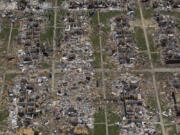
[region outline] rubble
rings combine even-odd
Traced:
[[[130,19],[128,17],[122,16],[118,16],[116,17],[111,19],[110,22],[111,28],[110,39],[107,44],[111,45],[107,48],[107,49],[111,58],[113,63],[118,66],[118,68],[122,69],[125,68],[133,68],[138,66],[139,65],[145,65],[146,63],[144,59],[143,61],[143,57],[142,53],[140,53],[136,43],[134,40],[133,36],[133,32],[129,23]]]
[[[158,130],[157,132],[155,125],[153,123],[153,118],[154,120],[156,114],[152,112],[148,109],[148,106],[145,101],[147,94],[145,91],[148,91],[143,86],[145,82],[144,81],[141,77],[141,76],[134,75],[130,73],[125,73],[120,75],[122,76],[116,78],[111,82],[112,90],[111,94],[113,98],[117,99],[118,105],[119,106],[121,106],[122,111],[117,111],[118,115],[122,118],[122,122],[119,125],[121,129],[121,134],[128,134],[128,133],[136,135],[141,135],[148,134],[153,135],[158,134]]]
[[[134,1],[126,0],[106,0],[108,1],[99,0],[101,1],[97,0],[92,1],[90,0],[74,0],[76,1],[72,0],[70,0],[68,1],[63,3],[62,6],[65,8],[69,10],[92,10],[97,9],[104,10],[108,9],[106,10],[115,10],[124,11],[133,10],[135,7],[135,3]]]
[[[155,19],[160,27],[158,29],[154,35],[155,41],[155,45],[156,45],[158,49],[162,49],[160,50],[161,54],[161,59],[163,63],[168,64],[176,64],[180,63],[179,54],[180,50],[179,49],[179,37],[178,39],[179,31],[177,29],[175,20],[171,17],[167,15],[162,15],[156,14]]]
[[[42,114],[44,112],[40,108],[46,104],[46,102],[42,102],[48,98],[49,88],[49,78],[46,76],[39,76],[37,77],[38,74],[33,74],[31,73],[26,76],[22,77],[17,77],[16,80],[16,85],[8,89],[8,93],[10,98],[10,104],[11,104],[9,108],[9,127],[10,129],[14,129],[23,127],[28,128],[29,126],[32,128],[30,125],[33,125],[33,123],[39,123],[38,120],[38,116]]]
[[[160,101],[162,108],[162,115],[164,119],[164,121],[167,121],[171,123],[176,126],[178,135],[179,133],[179,126],[180,122],[179,107],[179,95],[180,91],[179,90],[180,74],[178,73],[173,73],[169,74],[165,73],[166,74],[161,75],[161,79],[158,80],[159,86],[158,84],[159,93],[160,93],[159,95],[161,99]]]
[[[72,126],[77,126],[82,128],[84,126],[93,129],[94,117],[95,109],[93,105],[93,93],[95,86],[96,88],[95,82],[93,68],[91,63],[93,62],[93,49],[89,37],[88,37],[90,29],[91,29],[88,20],[88,16],[84,13],[79,13],[74,16],[70,11],[64,18],[64,23],[63,21],[65,27],[62,31],[62,40],[58,44],[58,48],[61,55],[58,61],[58,67],[62,73],[66,72],[66,74],[63,74],[56,84],[58,84],[57,89],[58,90],[57,95],[58,101],[57,99],[58,106],[55,107],[59,110],[56,117],[61,120],[62,125],[67,128],[70,128],[69,120],[70,122],[71,120]],[[76,127],[74,130],[77,131]]]
[[[171,11],[171,10],[176,8],[180,8],[180,1],[176,0],[153,0],[151,3],[152,7],[160,11]]]
[[[93,87],[95,87],[93,76],[94,75],[89,73],[84,72],[80,73],[76,72],[72,73],[64,74],[58,82],[57,95],[57,101],[56,110],[58,110],[55,117],[61,119],[61,124],[68,127],[70,125],[69,124],[68,120],[77,125],[83,125],[87,126],[92,129],[94,125],[93,126],[94,121],[93,114],[94,116],[95,109],[92,103],[93,103]]]
[[[65,133],[70,132],[87,134],[89,130],[94,128],[94,114],[96,110],[93,104],[93,97],[94,89],[96,86],[92,64],[93,60],[93,49],[88,35],[90,30],[90,26],[86,14],[80,13],[75,16],[71,13],[69,15],[65,16],[64,21],[65,28],[61,31],[62,39],[57,45],[57,50],[53,50],[61,53],[60,58],[57,62],[58,67],[62,74],[61,78],[54,83],[57,84],[56,91],[51,91],[50,84],[51,75],[42,76],[38,74],[38,69],[42,61],[50,61],[52,58],[52,49],[47,48],[50,47],[48,42],[40,42],[40,35],[43,23],[47,20],[43,17],[38,15],[34,18],[30,17],[26,18],[26,17],[21,20],[21,27],[18,37],[18,41],[19,45],[16,52],[17,60],[17,67],[26,75],[16,78],[16,83],[8,90],[11,103],[9,109],[10,114],[9,119],[10,131],[13,132],[17,129],[23,127],[27,128],[31,127],[34,131],[38,130],[38,127],[52,127],[45,129],[48,132],[53,132],[55,133],[60,132]],[[59,123],[55,128],[54,123],[55,122]]]
[[[41,26],[44,20],[42,17],[37,17],[34,19],[29,17],[24,19],[23,18],[21,30],[19,33],[18,37],[18,43],[22,46],[18,46],[22,48],[18,48],[16,56],[17,54],[18,58],[18,62],[17,64],[18,68],[22,70],[23,71],[28,70],[32,68],[35,69],[39,64],[43,62],[46,57],[46,61],[50,60],[50,59],[52,55],[52,50],[49,44],[46,42],[40,43]]]
[[[161,114],[155,104],[151,105],[148,101],[155,103],[153,90],[154,84],[154,80],[144,77],[156,74],[153,65],[151,66],[152,70],[148,68],[139,73],[139,67],[149,64],[144,54],[149,53],[149,49],[141,50],[133,34],[134,34],[136,23],[139,28],[139,20],[135,18],[137,2],[132,0],[69,0],[61,1],[37,0],[0,0],[0,31],[8,29],[7,39],[3,39],[3,43],[0,42],[0,46],[7,41],[6,45],[9,49],[4,50],[2,45],[2,59],[4,66],[1,70],[0,82],[3,96],[7,112],[7,119],[3,119],[3,123],[7,128],[3,130],[0,129],[0,134],[5,134],[9,135],[14,134],[65,135],[88,135],[92,131],[96,131],[98,125],[107,126],[109,129],[117,126],[118,134],[127,135],[127,134],[138,135],[158,135],[161,131],[157,129],[156,124],[159,124],[159,116],[161,115],[166,118],[173,116],[178,119],[173,122],[179,125],[180,108],[179,75],[175,74],[165,86],[161,88],[165,91],[160,91],[160,95],[166,94],[166,102],[174,104],[166,110],[163,110]],[[176,64],[180,63],[179,34],[177,27],[176,19],[166,15],[156,14],[154,18],[159,26],[154,35],[155,44],[160,52],[162,61],[166,64]],[[170,10],[174,7],[173,3],[166,1],[157,6],[162,6],[162,10]],[[111,113],[120,118],[115,120],[111,120]],[[98,119],[103,119],[102,122],[96,122]],[[95,66],[97,62],[101,66]],[[105,58],[108,54],[108,60]],[[106,24],[107,19],[109,24]],[[108,76],[113,74],[115,76]],[[146,2],[146,0],[140,2]]]
[[[17,2],[16,1],[12,2],[11,3],[7,2],[0,1],[0,10],[16,10],[17,8]]]
[[[84,70],[88,71],[87,70],[92,71],[92,67],[91,63],[93,62],[93,56],[92,58],[93,53],[92,46],[90,40],[88,36],[88,31],[90,31],[90,27],[87,16],[80,14],[75,17],[74,18],[71,14],[65,18],[64,17],[64,22],[65,28],[62,33],[62,39],[59,44],[60,47],[59,48],[61,54],[60,59],[58,64],[59,70],[60,68],[62,72],[65,71],[69,71],[76,70],[80,72],[81,72]]]

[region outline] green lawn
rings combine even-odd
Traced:
[[[6,74],[5,79],[6,80],[12,80],[13,79],[18,75],[15,73],[11,74]]]
[[[63,17],[68,13],[68,11],[63,9],[59,9],[57,13],[57,17],[56,24],[57,27],[64,27],[63,21]]]
[[[100,44],[99,41],[99,37],[97,33],[92,34],[94,33],[92,33],[90,37],[90,39],[93,45],[94,49],[98,50],[97,49],[99,50],[100,49],[99,44]]]
[[[47,40],[49,40],[51,42],[53,37],[53,33],[54,27],[53,29],[54,23],[54,12],[53,11],[49,11],[49,10],[45,12],[44,17],[46,17],[48,21],[48,22],[45,26],[45,33],[41,33],[40,36],[41,41],[43,42]]]
[[[152,53],[151,56],[154,63],[157,63],[159,58],[159,54],[155,53]]]
[[[100,53],[95,51],[94,52],[93,54],[94,60],[92,63],[92,65],[96,68],[100,68],[101,66],[101,60]]]
[[[1,122],[6,119],[9,115],[9,114],[8,110],[2,110],[4,111],[0,111],[0,122]]]
[[[143,7],[143,13],[144,19],[149,19],[153,17],[155,13],[155,11],[151,8],[147,8]]]
[[[109,130],[109,135],[119,135],[120,129],[118,126],[111,126],[107,129]]]
[[[113,63],[109,61],[108,60],[107,64],[104,64],[104,68],[110,69],[117,68],[117,66]]]
[[[51,64],[49,63],[41,63],[42,68],[45,69],[52,67],[51,66]]]
[[[4,40],[7,41],[10,33],[10,29],[8,28],[3,27],[1,32],[0,33],[0,40]]]
[[[105,121],[105,117],[104,110],[98,110],[100,111],[94,114],[95,122],[96,123],[104,123]]]
[[[94,135],[106,135],[106,128],[105,124],[101,124],[103,125],[95,125],[94,130]]]
[[[99,44],[100,46],[99,39],[99,34],[98,27],[99,29],[98,24],[98,17],[96,12],[91,18],[90,23],[92,30],[92,32],[90,36],[90,39],[92,43],[93,47],[95,50],[99,50],[100,49]]]
[[[90,23],[92,30],[91,34],[90,35],[90,39],[93,46],[94,50],[93,56],[95,60],[94,60],[92,64],[95,66],[93,67],[100,68],[101,64],[100,65],[101,61],[100,56],[100,51],[99,53],[100,49],[100,43],[99,38],[98,23],[98,17],[96,12],[90,19]]]
[[[177,135],[176,126],[177,125],[171,125],[173,126],[169,126],[165,127],[167,131],[168,128],[168,135]]]
[[[147,50],[145,39],[143,29],[140,27],[136,27],[134,28],[135,34],[134,32],[133,37],[136,41],[137,45],[141,51],[146,50]]]
[[[16,28],[12,30],[12,38],[16,36],[18,36],[18,29]]]
[[[161,61],[160,54],[158,53],[151,53],[152,61],[155,67],[162,67],[162,62]]]
[[[48,24],[46,25],[50,26],[49,25],[53,26],[54,24],[54,11],[52,10],[46,10],[46,11],[43,16],[47,18],[48,20]]]
[[[147,34],[149,42],[150,47],[150,51],[154,52],[158,49],[157,48],[154,43],[154,38],[153,40],[152,34],[154,30],[154,29],[149,28],[148,30],[147,28]]]
[[[52,41],[53,37],[53,27],[46,27],[45,30],[46,28],[46,32],[45,33],[41,33],[40,36],[41,41],[43,42],[47,40],[50,41]]]
[[[62,28],[57,28],[56,31],[56,37],[59,38],[62,36],[61,31],[62,33]]]
[[[118,115],[112,112],[108,112],[108,119],[110,124],[113,124],[117,122],[121,122],[122,120]]]
[[[103,125],[104,122],[105,123],[105,116],[104,111],[105,110],[101,109],[96,113],[95,112],[94,117],[95,121],[93,122],[98,123],[99,123],[94,125],[94,130],[88,134],[92,135],[105,135],[106,133],[106,127],[104,123]],[[92,134],[93,131],[94,134]],[[101,125],[100,123],[102,123]]]
[[[113,11],[109,12],[102,12],[99,14],[100,18],[100,21],[103,25],[104,23],[103,32],[104,32],[102,38],[102,45],[105,46],[107,41],[110,30],[110,26],[109,23],[110,19],[116,16],[119,16],[123,14],[123,13],[127,13],[125,12],[116,11]]]
[[[150,19],[154,16],[155,12],[155,10],[149,6],[150,4],[150,0],[149,1],[145,3],[141,3],[142,7],[142,11],[143,13],[144,19]]]
[[[134,17],[137,19],[141,19],[141,17],[140,13],[139,8],[136,8],[134,12]]]
[[[9,115],[9,114],[8,110],[1,110],[0,113],[0,130],[2,131],[7,127],[6,124],[6,120]]]

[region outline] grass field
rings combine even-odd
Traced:
[[[147,50],[145,39],[143,29],[140,27],[136,27],[134,28],[135,34],[134,32],[133,36],[136,42],[138,47],[139,47],[140,50]]]

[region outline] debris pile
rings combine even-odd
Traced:
[[[65,27],[62,31],[61,35],[62,39],[58,43],[57,49],[58,49],[60,53],[60,57],[57,61],[58,68],[59,68],[63,75],[57,80],[57,88],[56,88],[58,92],[56,94],[57,98],[55,107],[56,113],[56,120],[60,122],[62,126],[63,124],[62,130],[67,128],[73,129],[77,132],[77,128],[93,128],[95,107],[93,105],[93,101],[94,97],[93,95],[95,86],[95,81],[93,69],[92,65],[93,59],[93,49],[89,37],[89,32],[91,29],[88,20],[89,19],[85,13],[78,13],[75,15],[70,12],[64,18],[64,25]]]
[[[17,66],[23,71],[31,69],[35,69],[43,60],[45,57],[47,61],[49,60],[51,55],[52,55],[52,50],[48,49],[49,48],[53,48],[49,46],[51,45],[45,43],[41,44],[40,40],[41,26],[44,20],[42,17],[36,17],[35,19],[33,18],[24,18],[23,20],[23,24],[19,33],[18,37],[19,37],[18,41],[20,45],[17,52],[18,60]]]
[[[73,14],[71,14],[65,18],[64,21],[65,29],[63,29],[62,36],[62,40],[60,41],[60,45],[59,49],[61,53],[61,55],[58,66],[62,71],[66,71],[79,70],[80,72],[83,70],[92,70],[92,66],[91,64],[93,61],[92,54],[93,56],[92,44],[91,46],[90,40],[88,36],[90,29],[90,27],[87,16],[84,15],[86,14],[82,14],[76,15],[76,17],[73,16]]]
[[[135,7],[135,2],[130,0],[109,0],[105,1],[101,0],[92,0],[94,1],[89,0],[83,1],[85,0],[76,1],[78,0],[71,0],[67,2],[65,2],[64,1],[63,6],[68,9],[71,10],[89,10],[93,9],[91,10],[97,9],[104,10],[108,9],[109,10],[117,10],[124,11],[133,10]]]
[[[112,59],[113,63],[117,65],[121,68],[128,68],[137,66],[137,64],[141,64],[141,65],[145,64],[145,61],[143,61],[142,54],[138,52],[138,48],[133,38],[133,34],[131,29],[130,26],[128,17],[122,16],[118,16],[120,17],[116,17],[111,20],[111,29],[110,40],[108,40],[108,44],[110,45],[108,49],[109,54]]]
[[[174,8],[180,8],[180,1],[178,0],[153,0],[152,3],[152,7],[158,10],[162,10],[167,11],[172,10]]]
[[[139,76],[138,76],[128,73],[124,74],[121,74],[121,77],[116,79],[112,81],[112,97],[117,98],[119,103],[119,106],[122,106],[123,110],[119,111],[118,114],[122,119],[122,123],[118,123],[121,129],[121,134],[128,134],[126,133],[137,135],[151,134],[150,135],[158,134],[158,130],[157,132],[156,129],[155,125],[151,122],[149,121],[153,121],[154,118],[153,113],[148,110],[148,105],[145,104],[145,98],[144,91],[143,87],[144,83],[143,79]]]
[[[69,121],[70,121],[72,125],[70,126],[75,126],[79,125],[82,126],[86,126],[92,129],[94,120],[93,116],[95,111],[95,109],[93,105],[93,94],[94,88],[95,86],[93,77],[93,73],[84,72],[80,73],[76,72],[71,72],[73,73],[67,73],[62,76],[58,81],[57,92],[57,97],[56,116],[57,120],[59,120],[60,118],[61,124],[65,126],[64,127],[68,128],[70,125]]]
[[[157,31],[154,36],[155,38],[155,43],[158,49],[161,49],[161,58],[163,63],[168,64],[176,64],[180,63],[180,56],[179,41],[178,37],[179,33],[176,26],[175,20],[171,17],[167,15],[162,15],[156,14],[155,19],[157,22],[159,26],[158,30]]]
[[[48,99],[50,95],[49,92],[49,77],[46,75],[41,75],[34,73],[30,73],[23,77],[19,76],[15,78],[16,84],[13,86],[8,88],[8,93],[10,102],[9,113],[9,128],[11,132],[11,129],[13,133],[17,128],[26,127],[24,128],[30,127],[34,129],[39,125],[41,124],[40,116],[45,114],[44,113],[45,107]]]

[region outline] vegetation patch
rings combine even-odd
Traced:
[[[6,80],[11,80],[15,78],[18,74],[14,73],[12,74],[6,74],[5,79]]]
[[[168,134],[169,135],[177,135],[176,125],[171,125],[173,126],[168,126],[166,127],[166,131]]]
[[[9,36],[10,30],[11,29],[7,28],[3,27],[1,32],[0,33],[0,40],[7,41]]]
[[[49,27],[45,28],[46,32],[45,33],[41,33],[40,36],[41,41],[43,42],[49,40],[47,41],[52,41],[53,37],[53,28],[52,27]]]
[[[157,110],[157,104],[156,97],[154,96],[150,96],[148,97],[147,98],[147,106],[149,106],[149,110],[150,110],[155,113]]]
[[[58,0],[57,5],[59,6],[66,0]]]
[[[57,13],[57,17],[56,24],[57,27],[64,27],[63,21],[63,17],[68,13],[68,11],[63,9],[59,9]]]
[[[4,121],[9,115],[9,114],[8,110],[2,110],[4,111],[0,111],[0,122]]]
[[[139,8],[136,8],[134,11],[134,17],[137,19],[141,19],[141,17],[140,13]]]
[[[100,53],[95,51],[93,54],[94,60],[92,64],[95,68],[100,68],[101,66],[101,60]]]
[[[94,135],[106,135],[106,128],[105,124],[101,124],[103,125],[100,124],[99,125],[95,125],[94,130]]]
[[[154,52],[158,49],[157,48],[154,43],[154,40],[152,36],[152,33],[154,29],[149,28],[148,30],[147,28],[147,34],[149,42],[150,47],[150,51]]]
[[[155,11],[151,8],[147,8],[143,7],[143,13],[144,19],[149,19],[153,17],[155,13]]]
[[[91,18],[90,24],[92,29],[92,31],[90,35],[90,39],[92,43],[94,49],[96,50],[100,50],[99,34],[98,28],[99,30],[98,23],[98,17],[96,12]]]
[[[100,109],[99,112],[95,113],[94,115],[95,121],[93,122],[98,123],[104,123],[105,121],[105,115],[104,110]]]
[[[121,122],[123,120],[119,117],[120,116],[112,112],[108,112],[108,119],[110,124],[113,124],[117,122]]]
[[[109,130],[109,135],[119,135],[120,129],[118,126],[111,126],[107,129]]]
[[[123,13],[127,13],[125,12],[117,11],[113,11],[111,12],[107,12],[99,13],[100,19],[100,21],[103,25],[103,30],[102,28],[103,32],[102,41],[102,45],[106,45],[106,44],[110,30],[111,30],[110,27],[111,26],[107,23],[111,20],[110,19],[116,16],[119,16],[123,14]]]
[[[162,11],[159,13],[166,15],[174,16],[175,17],[180,19],[180,13],[176,11]]]
[[[46,69],[51,67],[51,64],[49,63],[42,63],[41,65],[43,69]]]
[[[104,64],[104,68],[111,69],[118,67],[113,63],[109,61],[107,62],[109,63]]]
[[[133,37],[136,42],[138,47],[141,51],[146,50],[147,50],[145,39],[143,29],[140,27],[134,27],[135,34],[134,32]]]
[[[15,27],[12,31],[12,38],[18,36],[18,29],[16,28]]]
[[[158,53],[151,53],[152,61],[155,67],[158,67],[156,66],[161,67],[162,65],[160,58],[160,54]]]

